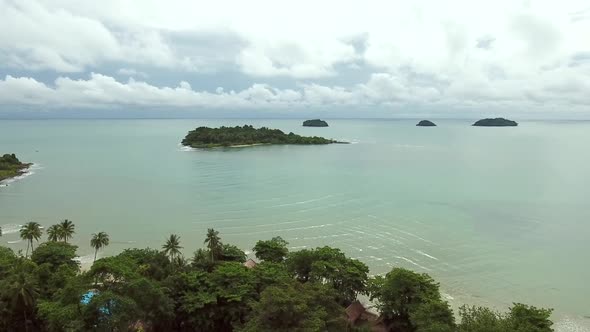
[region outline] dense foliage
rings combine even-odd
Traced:
[[[200,127],[190,131],[182,141],[183,145],[195,148],[200,148],[223,147],[241,145],[264,144],[295,144],[299,145],[324,144],[336,143],[336,141],[315,136],[311,137],[300,136],[293,133],[286,134],[282,131],[277,129],[270,129],[265,127],[259,128],[255,128],[249,124],[244,126],[212,128],[206,127]]]
[[[462,322],[457,323],[448,303],[442,299],[438,284],[429,276],[397,267],[384,276],[370,277],[368,267],[360,261],[347,257],[337,248],[325,247],[289,252],[286,241],[279,237],[257,242],[253,250],[261,263],[247,266],[245,253],[237,247],[223,242],[217,230],[209,229],[202,248],[197,250],[189,262],[183,257],[180,237],[173,234],[167,238],[161,250],[147,249],[128,249],[117,255],[96,260],[88,271],[81,272],[76,257],[76,247],[66,241],[70,237],[49,235],[50,240],[34,247],[29,258],[0,246],[0,331],[303,331],[369,331],[374,330],[424,332],[446,331],[461,332],[551,332],[550,310],[515,303],[505,315],[486,308],[462,307],[459,313]],[[365,294],[375,301],[378,314],[372,324],[360,326],[348,317],[344,309],[355,301],[359,294]],[[93,235],[90,243],[95,252],[109,244],[108,234],[101,232]],[[23,238],[37,240],[38,223],[31,222],[23,227]],[[66,226],[69,234],[74,234],[74,224],[61,222],[53,230]]]
[[[517,126],[518,124],[517,122],[503,118],[485,118],[487,119],[482,119],[477,121],[472,125],[474,126]]]
[[[26,169],[31,164],[26,164],[19,161],[15,154],[5,154],[0,157],[0,181],[10,178],[18,176],[22,174],[24,169]]]
[[[319,119],[313,119],[311,120],[306,120],[303,122],[303,126],[310,127],[328,127],[328,123],[326,121]]]

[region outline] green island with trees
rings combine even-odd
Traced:
[[[82,272],[76,254],[77,247],[68,242],[75,235],[75,225],[68,219],[47,228],[47,241],[35,246],[43,235],[43,228],[34,221],[21,226],[20,236],[28,245],[24,256],[0,245],[0,331],[237,331],[248,332],[271,331],[358,331],[445,332],[552,332],[551,310],[516,303],[504,314],[485,307],[465,306],[460,308],[457,320],[449,305],[441,296],[439,285],[428,275],[397,267],[382,276],[371,277],[367,266],[358,260],[347,257],[339,249],[326,246],[289,252],[287,241],[279,237],[258,241],[253,248],[258,264],[235,245],[223,243],[217,230],[209,229],[203,244],[188,260],[183,256],[180,236],[171,234],[160,249],[127,249],[115,256],[96,259],[96,252],[109,245],[109,235],[103,232],[93,234],[90,243],[94,251],[94,262],[88,270]],[[375,304],[372,312],[357,300],[358,295],[368,296]]]
[[[477,121],[472,125],[474,126],[491,127],[499,127],[514,126],[518,126],[518,124],[516,121],[510,120],[503,118],[485,118],[487,119],[482,119]]]
[[[433,127],[437,125],[433,122],[429,120],[422,120],[415,126],[426,127]]]
[[[15,154],[5,154],[0,157],[0,181],[11,178],[19,176],[25,173],[26,169],[32,165],[28,163],[23,163],[17,158]]]
[[[319,119],[313,119],[311,120],[306,120],[303,122],[303,126],[308,127],[328,127],[328,123],[326,121]]]
[[[298,145],[317,145],[322,144],[343,143],[333,140],[315,136],[311,137],[301,136],[291,132],[287,134],[278,129],[272,129],[264,127],[256,128],[250,125],[227,127],[223,126],[218,128],[200,127],[190,131],[182,141],[182,145],[197,148],[209,148],[220,147],[243,146],[267,144],[280,145],[285,145],[289,144]]]

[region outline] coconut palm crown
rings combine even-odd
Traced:
[[[95,249],[94,260],[95,262],[96,260],[97,252],[101,249],[109,245],[110,240],[108,234],[104,232],[100,232],[96,234],[92,234],[92,237],[90,241],[91,246]]]
[[[24,256],[28,256],[29,247],[31,248],[31,252],[34,249],[33,244],[33,240],[37,241],[41,238],[42,232],[40,224],[36,222],[29,222],[22,226],[20,230],[20,235],[21,239],[28,241],[26,255]]]

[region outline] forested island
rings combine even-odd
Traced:
[[[31,164],[23,163],[17,158],[15,154],[4,154],[0,159],[0,181],[11,178],[19,176],[25,173],[26,169],[31,166]]]
[[[311,120],[307,120],[303,122],[303,126],[308,127],[328,127],[328,123],[326,121],[319,119],[313,119]]]
[[[431,121],[427,120],[421,120],[416,126],[430,127],[435,126],[437,125]]]
[[[485,307],[464,306],[460,308],[457,321],[449,305],[441,295],[438,283],[427,274],[396,267],[383,276],[370,276],[368,267],[361,261],[348,257],[339,249],[326,246],[295,251],[289,251],[288,242],[279,237],[258,241],[252,249],[257,261],[251,259],[238,247],[223,242],[217,230],[209,229],[201,249],[196,250],[191,257],[183,256],[180,236],[171,233],[160,249],[127,249],[115,256],[96,259],[96,253],[110,244],[109,235],[103,232],[93,234],[90,242],[95,254],[95,260],[91,267],[82,272],[76,256],[77,246],[70,244],[76,228],[72,221],[66,220],[47,228],[47,241],[37,245],[44,232],[37,222],[29,222],[21,227],[20,236],[28,245],[25,254],[0,246],[0,331],[239,331],[243,332],[274,331],[358,331],[433,332],[552,332],[551,310],[515,303],[504,314]],[[359,303],[358,295],[367,295],[375,305]]]
[[[518,126],[518,123],[514,121],[503,118],[485,118],[487,119],[482,119],[477,121],[472,125],[474,126]]]
[[[249,124],[244,126],[228,127],[223,126],[219,128],[200,127],[190,131],[182,141],[182,145],[197,148],[209,148],[220,147],[243,146],[265,144],[286,145],[284,144],[303,145],[313,145],[324,144],[341,143],[334,140],[315,136],[311,137],[301,136],[291,132],[287,134],[278,129],[270,129],[265,127],[255,128]]]

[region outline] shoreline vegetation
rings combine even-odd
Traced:
[[[127,249],[117,255],[96,259],[97,252],[109,245],[109,235],[104,232],[93,234],[90,243],[95,259],[88,271],[81,271],[76,256],[77,247],[69,242],[75,234],[75,224],[67,219],[46,229],[47,241],[39,244],[44,229],[34,221],[21,226],[20,237],[28,243],[25,254],[0,246],[0,331],[222,331],[233,332],[284,331],[329,331],[462,332],[552,332],[551,310],[515,303],[504,314],[485,307],[461,306],[458,312],[459,321],[439,291],[439,284],[427,274],[396,267],[385,275],[371,276],[367,265],[357,259],[349,258],[339,249],[326,246],[295,251],[288,250],[288,242],[278,236],[256,242],[252,250],[257,261],[249,257],[238,247],[223,242],[218,231],[208,229],[202,248],[196,250],[191,257],[184,257],[181,236],[170,234],[160,249]],[[359,302],[358,296],[367,296],[373,304]]]
[[[20,176],[26,173],[26,172],[33,163],[23,163],[17,158],[15,154],[5,154],[0,157],[0,182],[6,180]]]
[[[243,147],[259,145],[321,145],[339,143],[346,144],[346,142],[339,142],[335,140],[316,136],[308,137],[295,134],[291,132],[287,134],[280,130],[276,129],[270,129],[265,127],[255,128],[249,124],[244,126],[228,127],[223,126],[218,128],[200,127],[189,132],[182,141],[182,145],[194,148],[238,147]]]

